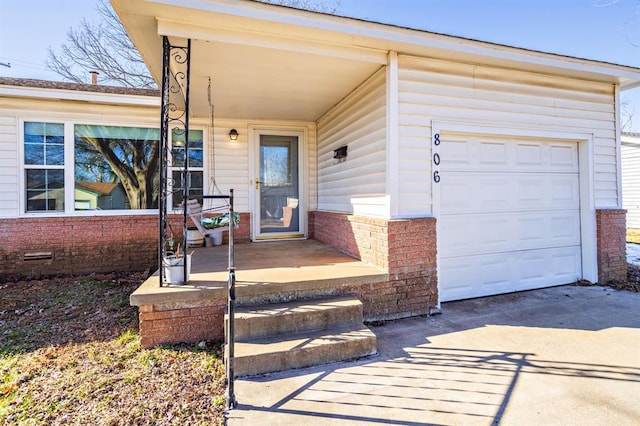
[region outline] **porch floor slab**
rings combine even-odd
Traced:
[[[315,240],[292,240],[271,242],[241,243],[235,245],[236,289],[236,296],[238,300],[244,299],[250,301],[265,295],[336,287],[346,285],[359,285],[389,280],[386,270],[368,264],[338,251]],[[158,271],[144,282],[130,297],[131,305],[138,306],[217,299],[226,299],[228,276],[228,245],[189,249],[192,253],[190,280],[186,285],[159,285]]]

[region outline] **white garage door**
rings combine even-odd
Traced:
[[[440,165],[439,261],[440,301],[448,301],[545,287],[573,282],[581,277],[581,251],[578,148],[577,143],[456,135],[443,135],[439,149]]]

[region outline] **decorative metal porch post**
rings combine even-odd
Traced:
[[[173,177],[169,178],[169,167],[173,162],[173,154],[170,138],[171,133],[184,134],[184,167],[181,174],[181,189],[184,207],[182,224],[184,252],[183,269],[183,279],[187,281],[188,266],[186,249],[187,237],[187,211],[186,202],[189,196],[190,183],[189,174],[188,154],[189,146],[189,100],[191,39],[187,40],[187,46],[177,46],[171,45],[167,36],[163,36],[163,72],[161,86],[161,114],[159,168],[159,237],[158,258],[160,286],[164,284],[166,280],[164,266],[168,251],[174,250],[169,244],[167,232],[170,227],[168,216],[170,194],[174,193],[175,183]]]

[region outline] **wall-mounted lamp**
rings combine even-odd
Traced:
[[[238,132],[235,128],[233,129],[231,129],[228,134],[230,142],[231,141],[237,141],[239,133]]]

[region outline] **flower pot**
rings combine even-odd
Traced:
[[[202,247],[204,244],[204,237],[197,228],[188,228],[187,233],[187,247]]]
[[[164,256],[163,267],[164,275],[167,283],[172,284],[185,284],[189,280],[191,261],[191,255],[187,255],[187,278],[184,277],[184,256],[178,257],[174,255]]]

